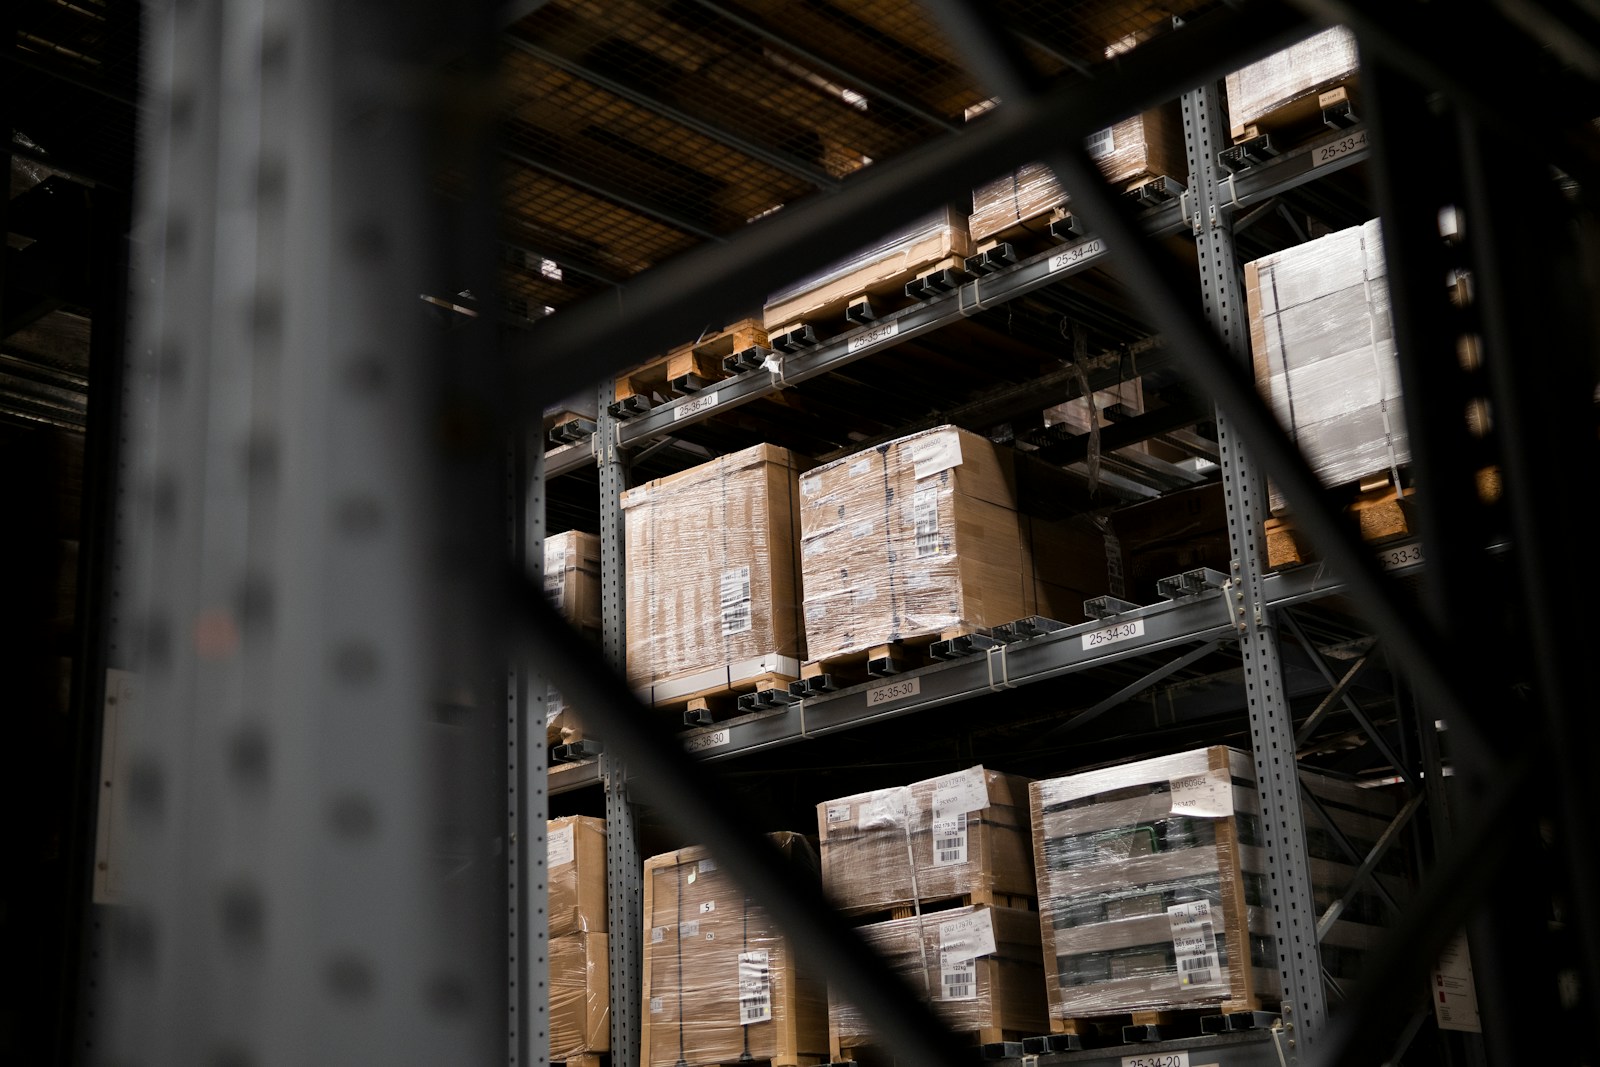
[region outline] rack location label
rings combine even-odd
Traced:
[[[698,735],[688,740],[685,744],[686,750],[691,753],[696,753],[729,745],[731,741],[730,731],[725,728]]]
[[[1368,143],[1367,131],[1362,129],[1314,150],[1314,167],[1322,166],[1345,156],[1366,148]]]
[[[1133,1056],[1123,1057],[1121,1061],[1121,1067],[1191,1067],[1188,1051],[1176,1051],[1142,1054]]]
[[[869,708],[919,695],[920,691],[920,678],[913,677],[908,679],[875,687],[867,691],[866,703]]]
[[[1422,545],[1419,541],[1412,543],[1385,548],[1379,552],[1379,562],[1385,570],[1393,570],[1423,563]]]
[[[1141,618],[1101,628],[1084,634],[1082,638],[1082,647],[1086,650],[1091,650],[1145,635],[1144,620]]]
[[[898,335],[900,324],[898,319],[867,330],[847,341],[847,354],[855,354],[867,348]]]
[[[714,390],[699,395],[681,404],[675,408],[673,417],[675,422],[714,408],[717,404],[718,392]]]
[[[1049,264],[1049,273],[1054,273],[1065,269],[1089,257],[1097,255],[1103,251],[1105,246],[1102,240],[1092,239],[1083,242],[1051,257]]]

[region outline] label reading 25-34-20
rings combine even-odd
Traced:
[[[1121,1067],[1190,1067],[1189,1055],[1187,1051],[1151,1053],[1125,1057],[1121,1061]]]

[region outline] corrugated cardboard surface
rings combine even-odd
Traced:
[[[930,991],[929,1003],[953,1031],[996,1029],[1031,1034],[1048,1032],[1037,915],[1031,911],[1000,907],[964,907],[860,927],[861,937],[885,956],[892,967],[915,987]],[[940,924],[987,912],[993,928],[997,952],[976,959],[976,995],[969,999],[949,999],[942,981]],[[846,1048],[875,1042],[870,1022],[862,1013],[830,992],[829,1007],[830,1038]]]
[[[796,560],[795,459],[786,449],[761,444],[625,492],[627,674],[635,687],[763,656],[803,657],[798,565]]]
[[[744,1057],[788,1063],[827,1059],[826,1000],[824,983],[804,956],[804,949],[784,937],[763,909],[749,901],[704,848],[691,848],[649,858],[644,864],[646,941],[643,981],[643,1067],[737,1063]],[[741,1026],[741,954],[766,952],[771,1019]],[[796,863],[797,877],[816,877],[816,856],[803,836],[784,832],[770,837]]]
[[[544,581],[547,593],[565,617],[584,633],[597,636],[601,629],[600,588],[600,552],[598,536],[581,531],[568,531],[548,536],[545,541]]]
[[[1354,34],[1342,27],[1333,27],[1227,76],[1226,81],[1230,125],[1237,130],[1293,102],[1316,94],[1329,85],[1349,77],[1357,71],[1359,64]]]
[[[548,952],[549,972],[549,1023],[550,1057],[553,1062],[563,1062],[575,1056],[608,1051],[610,1047],[608,941],[606,933],[576,933],[550,939]]]
[[[818,804],[819,841],[824,886],[837,908],[864,913],[909,904],[916,900],[935,901],[980,891],[1032,897],[1035,893],[1026,779],[979,767],[985,777],[989,805],[965,815],[967,861],[936,865],[933,842],[933,795],[943,779],[928,779],[897,790],[858,794]],[[903,819],[887,821],[880,815],[891,791],[908,800]]]
[[[607,928],[607,882],[606,829],[604,820],[583,816],[572,816],[550,821],[547,825],[547,842],[551,844],[547,873],[549,898],[548,919],[550,936],[554,938],[582,931],[605,932]],[[557,851],[570,853],[571,859],[562,860]]]

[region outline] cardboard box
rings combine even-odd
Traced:
[[[549,1026],[550,1058],[551,1062],[566,1062],[579,1056],[608,1052],[610,1047],[608,935],[598,932],[585,932],[550,938],[548,955],[549,971]]]
[[[545,538],[544,580],[547,596],[579,631],[596,641],[600,640],[602,628],[600,597],[600,552],[598,536],[581,531],[566,531]],[[546,710],[547,744],[563,744],[579,739],[584,735],[581,721],[557,690],[548,688]]]
[[[1212,484],[1181,490],[1112,512],[1109,520],[1121,554],[1126,593],[1124,598],[1139,603],[1153,603],[1159,599],[1155,584],[1161,579],[1199,568],[1208,568],[1226,574],[1231,572],[1231,555],[1222,485]]]
[[[1355,35],[1344,27],[1332,27],[1226,77],[1229,119],[1234,139],[1239,140],[1248,134],[1247,127],[1287,108],[1303,104],[1306,109],[1316,109],[1318,95],[1331,86],[1347,81],[1358,73],[1359,64]]]
[[[981,906],[952,909],[860,927],[862,938],[884,956],[894,970],[927,994],[929,1003],[952,1031],[970,1034],[976,1044],[1001,1040],[1007,1032],[1027,1034],[1047,1033],[1048,1017],[1045,1005],[1038,918],[1032,910]],[[848,1050],[877,1043],[868,1017],[829,991],[829,1050],[835,1062],[849,1058]]]
[[[608,929],[606,828],[604,820],[583,816],[572,816],[549,821],[547,825],[547,860],[549,937],[556,938],[580,932],[604,932]]]
[[[796,460],[785,448],[758,445],[625,492],[627,673],[631,686],[646,689],[668,681],[687,683],[686,694],[699,676],[719,677],[725,689],[730,675],[796,674],[803,653],[795,491]]]
[[[751,902],[704,848],[694,847],[649,858],[644,865],[644,908],[647,932],[643,974],[643,1067],[697,1067],[737,1063],[743,1059],[770,1060],[777,1067],[825,1062],[828,1057],[825,985],[798,947],[781,934],[763,908]],[[796,866],[797,876],[816,878],[816,852],[801,835],[781,832],[770,837]]]
[[[993,903],[1008,895],[1031,900],[1035,895],[1026,779],[978,767],[896,788],[854,795],[818,804],[817,810],[823,885],[831,900],[842,912],[858,914],[971,896],[973,903]]]
[[[1343,484],[1391,471],[1409,462],[1380,224],[1376,219],[1246,264],[1246,295],[1257,384],[1318,475],[1328,484]]]

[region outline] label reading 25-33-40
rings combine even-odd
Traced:
[[[1367,132],[1363,129],[1325,145],[1318,147],[1315,151],[1314,166],[1321,166],[1366,147],[1367,143]]]

